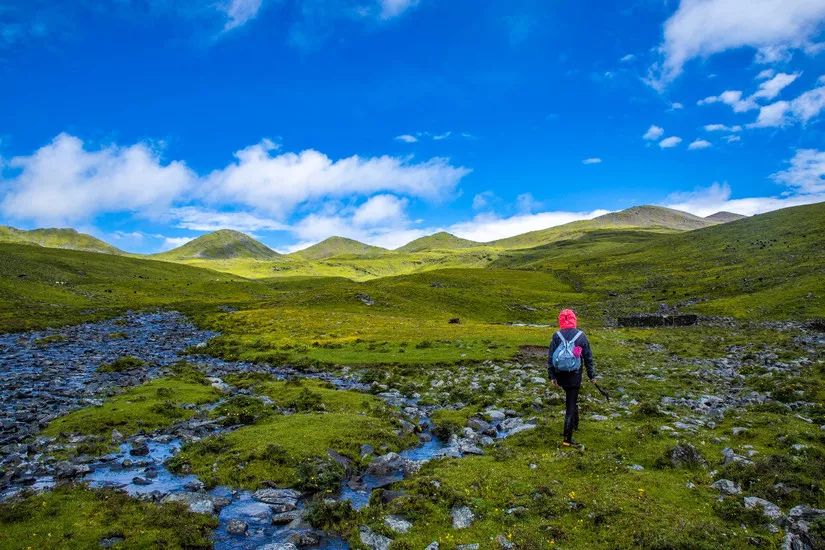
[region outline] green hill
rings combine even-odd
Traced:
[[[403,246],[396,249],[397,252],[404,252],[411,253],[424,251],[441,250],[451,250],[483,246],[481,243],[461,238],[446,232],[439,232],[434,234],[416,239]]]
[[[743,215],[735,213],[725,211],[721,211],[713,214],[704,218],[704,219],[719,223],[726,223],[737,220],[742,219],[748,217]]]
[[[292,253],[290,256],[307,260],[319,260],[341,256],[351,256],[370,257],[379,256],[392,253],[387,249],[370,245],[351,239],[337,236],[333,236],[307,248]]]
[[[0,242],[26,244],[32,244],[52,248],[58,248],[120,255],[125,253],[109,244],[88,234],[84,234],[69,228],[47,228],[28,230],[22,230],[7,226],[0,226]]]
[[[561,240],[579,237],[591,231],[609,229],[640,229],[658,232],[675,232],[693,230],[713,225],[717,223],[685,212],[657,206],[637,206],[591,219],[579,221],[498,240],[486,244],[492,246],[509,249],[531,248]]]
[[[175,261],[184,260],[222,260],[244,258],[244,259],[269,260],[277,258],[279,254],[258,241],[241,232],[225,229],[203,235],[177,248],[154,256],[159,259]]]

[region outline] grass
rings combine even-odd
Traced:
[[[255,489],[269,482],[279,486],[297,486],[307,489],[337,490],[343,471],[336,471],[330,483],[318,483],[318,478],[329,475],[335,465],[328,459],[328,451],[332,450],[359,462],[361,444],[368,444],[377,449],[398,451],[414,442],[414,436],[399,436],[393,414],[379,398],[357,392],[333,389],[322,382],[308,380],[297,382],[267,380],[256,376],[248,377],[228,377],[233,382],[268,396],[281,406],[298,410],[292,415],[263,415],[250,425],[185,446],[169,464],[174,470],[194,473],[209,485],[219,485]]]
[[[0,547],[11,550],[54,548],[79,549],[98,548],[101,540],[115,537],[122,542],[117,547],[134,548],[212,548],[211,534],[218,521],[211,516],[191,513],[181,504],[157,504],[139,501],[113,490],[94,491],[80,487],[64,486],[42,494],[33,495],[23,499],[0,504]]]
[[[105,401],[99,406],[86,407],[70,413],[54,420],[43,430],[43,435],[54,436],[61,434],[71,434],[108,436],[114,428],[126,437],[141,430],[148,432],[190,418],[195,412],[183,406],[189,404],[199,405],[218,400],[219,393],[209,385],[168,377],[154,380],[130,389]]]

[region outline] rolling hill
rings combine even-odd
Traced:
[[[518,249],[535,247],[566,239],[576,238],[593,230],[618,229],[631,229],[661,232],[682,232],[712,226],[719,222],[699,217],[682,211],[656,206],[645,205],[630,208],[617,212],[606,214],[592,219],[573,222],[562,225],[485,243],[491,246],[507,249]]]
[[[90,235],[82,233],[70,228],[45,228],[29,230],[23,230],[8,226],[0,226],[0,242],[24,244],[32,244],[45,247],[122,255],[124,252],[105,242]]]
[[[452,234],[443,231],[434,234],[416,239],[396,249],[397,252],[405,252],[409,253],[438,250],[452,250],[482,246],[482,244],[474,241],[460,238]]]
[[[337,236],[333,236],[307,248],[291,253],[290,256],[306,260],[321,260],[334,257],[343,256],[352,256],[371,257],[391,254],[391,251],[380,247],[370,245],[351,239]]]
[[[221,260],[238,259],[273,260],[281,255],[246,234],[232,230],[224,229],[203,235],[181,246],[166,252],[154,255],[155,258],[169,261],[202,260]]]
[[[713,214],[704,218],[704,219],[720,223],[727,223],[733,221],[746,218],[747,216],[735,213],[725,211],[721,211]]]

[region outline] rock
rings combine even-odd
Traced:
[[[102,548],[111,548],[121,544],[126,540],[120,536],[112,536],[101,539],[98,544]]]
[[[781,510],[777,505],[759,497],[747,496],[749,497],[744,497],[744,506],[748,509],[752,509],[761,508],[763,515],[767,518],[774,522],[781,520],[783,516]]]
[[[175,493],[171,493],[162,498],[161,502],[165,503],[172,502],[179,502],[185,504],[192,513],[211,514],[217,513],[214,498],[206,493],[182,492]]]
[[[299,547],[304,547],[317,546],[321,541],[321,535],[314,531],[306,531],[306,530],[291,534],[288,541]]]
[[[736,483],[732,481],[725,479],[720,479],[711,484],[711,488],[712,487],[720,491],[720,493],[728,495],[735,495],[741,493],[741,487]]]
[[[184,484],[183,486],[187,491],[196,492],[204,490],[204,483],[199,480],[195,479]]]
[[[690,468],[703,467],[707,464],[705,460],[694,446],[689,443],[679,443],[671,449],[669,456],[671,465],[675,468]]]
[[[113,429],[111,433],[111,439],[112,443],[117,444],[123,441],[124,437],[117,429]]]
[[[495,428],[487,422],[479,418],[473,417],[468,420],[467,425],[474,430],[479,433],[491,436],[495,436],[496,432]]]
[[[375,304],[375,301],[368,295],[362,293],[358,293],[357,295],[356,293],[356,298],[364,304],[364,305],[371,306]]]
[[[370,455],[374,454],[375,451],[372,445],[366,444],[362,444],[360,450],[360,456],[363,458]]]
[[[480,544],[476,543],[472,543],[470,544],[464,544],[458,545],[456,546],[456,550],[479,550],[480,546]]]
[[[618,318],[617,323],[619,327],[650,327],[673,326],[687,326],[696,324],[698,321],[698,316],[693,314],[638,314],[635,315]]]
[[[723,464],[728,464],[732,462],[735,463],[750,464],[753,462],[745,457],[741,456],[737,454],[730,448],[726,448],[722,450],[723,458]]]
[[[257,550],[298,550],[298,548],[295,544],[290,542],[284,543],[270,543],[257,547]]]
[[[607,416],[596,414],[592,414],[589,418],[594,421],[604,421],[609,420]]]
[[[501,549],[506,550],[511,550],[515,548],[515,545],[510,541],[508,539],[505,535],[501,534],[496,537],[496,542]]]
[[[789,531],[787,532],[782,546],[782,550],[814,550],[814,548],[805,541],[801,535]]]
[[[137,476],[132,479],[132,483],[136,485],[146,486],[151,484],[152,480],[144,477],[138,476]]]
[[[434,541],[427,546],[426,546],[424,550],[439,550],[440,547],[438,541]]]
[[[749,430],[748,429],[744,427],[733,427],[731,431],[734,436],[737,436],[741,434],[745,433]]]
[[[629,470],[630,469],[634,471],[643,471],[644,469],[644,467],[638,464],[633,464],[629,466]]]
[[[143,440],[137,440],[132,443],[130,451],[130,455],[135,456],[145,456],[149,455],[150,451],[147,443]]]
[[[808,521],[808,522],[813,521],[819,518],[825,517],[825,509],[819,509],[813,508],[807,505],[797,505],[788,512],[788,519],[791,523],[795,523],[801,520]]]
[[[221,393],[230,393],[232,389],[230,385],[226,384],[223,380],[217,377],[208,377],[207,379],[210,383],[212,387]]]
[[[404,534],[408,532],[412,527],[412,523],[398,516],[390,515],[384,518],[384,524],[391,530],[395,532],[400,534]]]
[[[468,527],[473,523],[475,516],[471,509],[466,506],[462,506],[458,507],[454,507],[451,511],[453,529],[463,529]]]
[[[254,492],[252,496],[254,500],[278,507],[278,512],[287,512],[293,510],[297,507],[297,503],[301,495],[298,491],[291,489],[264,488]]]
[[[492,409],[494,410],[488,410],[486,414],[491,421],[496,422],[503,421],[506,417],[505,413],[499,410]]]
[[[363,544],[371,550],[389,550],[390,544],[392,543],[392,539],[376,533],[366,526],[361,526],[359,529],[359,538],[362,544]]]
[[[227,527],[227,532],[234,535],[245,535],[248,529],[248,524],[241,520],[237,519],[233,519],[228,522]]]
[[[383,477],[399,473],[404,473],[409,467],[408,461],[396,453],[392,452],[378,457],[371,461],[367,468],[366,473],[373,476]]]
[[[303,518],[304,514],[303,510],[293,510],[291,511],[273,514],[271,521],[273,525],[285,525],[291,523],[296,520]]]

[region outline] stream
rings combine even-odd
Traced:
[[[79,459],[70,465],[69,476],[57,470],[53,462],[43,459],[51,441],[41,437],[31,438],[52,419],[77,408],[101,402],[101,397],[158,376],[163,367],[181,359],[185,351],[212,338],[217,334],[199,329],[175,311],[139,314],[130,313],[120,319],[29,333],[0,335],[0,465],[6,473],[0,480],[0,500],[10,498],[25,489],[47,490],[60,478],[82,479],[94,487],[115,487],[140,500],[185,502],[191,510],[217,514],[219,524],[214,534],[214,548],[285,550],[302,547],[336,550],[349,547],[345,540],[314,530],[303,518],[304,498],[296,494],[276,506],[256,493],[219,486],[207,491],[194,475],[176,475],[163,464],[179,450],[186,440],[208,436],[220,430],[213,422],[186,423],[171,430],[125,439],[117,452],[98,458]],[[419,422],[420,444],[389,457],[390,462],[403,465],[376,476],[367,471],[344,481],[338,498],[350,501],[357,510],[367,505],[372,490],[397,482],[423,462],[442,456],[458,457],[482,452],[481,447],[507,435],[535,427],[519,418],[499,418],[493,423],[494,435],[464,433],[446,442],[433,436],[428,418],[434,408],[420,406],[415,399],[390,391],[378,395]],[[367,386],[347,377],[338,378],[328,373],[299,373],[289,368],[277,368],[198,355],[195,361],[220,383],[224,375],[235,372],[263,371],[279,377],[302,376],[327,380],[340,389],[367,390]],[[97,373],[98,365],[124,355],[135,355],[151,365],[138,374]]]

